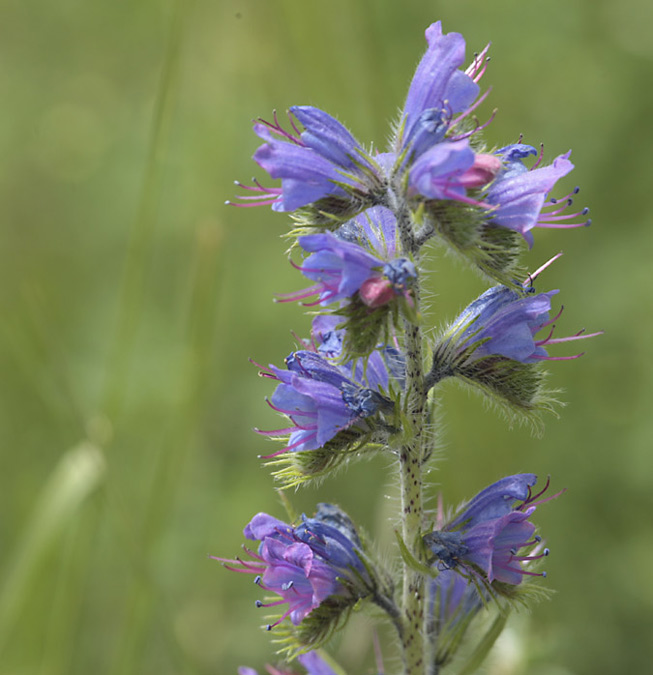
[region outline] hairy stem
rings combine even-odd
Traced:
[[[420,327],[404,318],[404,345],[406,357],[405,418],[408,427],[405,431],[404,440],[399,452],[400,468],[402,537],[412,556],[419,560],[422,556],[420,542],[423,517],[423,468],[425,452],[424,431],[427,395],[424,383],[424,370],[422,350],[422,333]],[[401,638],[402,642],[405,675],[421,675],[425,672],[424,647],[424,627],[425,581],[421,573],[404,564],[403,577],[402,609],[404,628]],[[404,203],[394,203],[393,207],[398,224],[403,251],[417,257],[420,248],[415,239],[413,225],[408,208]],[[414,288],[415,314],[419,309],[419,283]]]

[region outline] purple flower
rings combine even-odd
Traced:
[[[409,185],[412,190],[430,199],[448,199],[467,195],[465,188],[457,179],[462,176],[466,170],[471,168],[474,162],[474,153],[469,146],[469,142],[465,139],[457,141],[436,144],[418,158],[411,166],[409,172]]]
[[[468,357],[473,360],[496,355],[526,364],[546,360],[566,360],[578,358],[582,353],[571,356],[555,357],[549,356],[545,348],[549,345],[593,337],[601,333],[586,334],[582,331],[574,335],[562,338],[553,338],[553,327],[545,338],[536,341],[535,335],[542,329],[553,324],[559,317],[559,312],[553,319],[549,318],[552,297],[560,291],[555,290],[539,294],[518,291],[506,286],[495,286],[488,290],[475,300],[459,315],[448,332],[456,335],[457,351],[461,353],[471,347],[475,348]]]
[[[383,266],[384,262],[357,244],[348,242],[329,232],[316,234],[299,237],[298,244],[307,252],[311,254],[298,269],[307,277],[317,284],[294,295],[283,298],[289,300],[302,299],[319,293],[319,304],[327,305],[333,302],[349,299],[358,292],[364,282],[373,277],[380,277],[380,270]]]
[[[551,308],[551,297],[560,291],[556,290],[547,293],[522,295],[517,291],[504,286],[496,286],[485,292],[465,309],[454,323],[454,329],[465,327],[460,338],[460,348],[477,345],[471,357],[476,359],[492,355],[498,355],[525,363],[533,363],[548,356],[546,350],[534,339],[534,335],[549,323],[549,312]]]
[[[286,360],[287,371],[271,365],[261,373],[280,382],[269,403],[272,408],[288,416],[293,423],[293,427],[270,432],[258,432],[270,436],[282,436],[290,433],[289,442],[284,448],[266,457],[272,457],[287,451],[313,450],[322,447],[342,430],[354,427],[361,427],[362,422],[380,411],[393,409],[393,403],[377,391],[383,384],[379,377],[387,378],[387,374],[381,376],[374,372],[366,373],[366,386],[348,377],[340,368],[314,352],[303,350],[292,353]]]
[[[480,76],[476,67],[476,61],[470,73],[459,70],[465,59],[465,42],[463,36],[457,33],[443,34],[440,21],[429,26],[425,33],[428,47],[417,68],[409,88],[402,115],[402,129],[398,156],[407,150],[413,161],[429,148],[443,140],[446,133],[450,128],[453,114],[465,111],[474,101],[479,93],[479,87],[476,81]]]
[[[336,675],[336,673],[316,651],[312,651],[298,655],[298,660],[302,666],[306,669],[306,675]],[[268,665],[265,670],[271,675],[293,675],[292,671],[280,670]],[[258,675],[254,669],[244,667],[238,668],[238,675]]]
[[[467,196],[467,189],[481,187],[492,181],[502,166],[499,159],[491,155],[474,153],[467,139],[438,143],[426,151],[409,168],[409,194],[419,194],[429,199],[452,199],[480,206],[485,204]]]
[[[484,202],[492,208],[490,223],[519,232],[531,248],[534,240],[531,230],[535,227],[566,229],[589,225],[592,221],[574,222],[569,221],[589,213],[587,208],[575,213],[562,213],[574,203],[570,195],[578,193],[578,188],[562,199],[550,199],[546,201],[547,196],[558,180],[568,174],[574,167],[569,159],[570,152],[557,157],[551,165],[538,168],[542,158],[541,155],[530,170],[525,167],[522,160],[528,156],[537,154],[534,147],[522,144],[515,144],[501,149],[496,154],[504,160],[504,170],[489,187]]]
[[[489,583],[497,581],[518,586],[524,575],[546,576],[545,572],[539,573],[522,568],[522,562],[537,560],[548,555],[548,549],[528,555],[519,555],[519,549],[536,547],[542,540],[535,534],[535,527],[529,520],[538,505],[556,497],[561,493],[537,501],[548,488],[548,480],[543,490],[534,495],[532,489],[537,479],[534,474],[518,474],[500,480],[479,493],[454,520],[441,529],[424,536],[424,543],[437,559],[440,570],[453,570],[460,567],[464,574],[479,577]]]
[[[299,625],[310,612],[317,608],[328,598],[335,595],[350,597],[354,601],[369,594],[371,583],[367,570],[360,558],[360,541],[351,521],[339,508],[323,503],[314,518],[303,516],[300,525],[295,527],[264,513],[257,514],[244,529],[244,535],[248,540],[260,542],[257,553],[246,549],[252,561],[213,558],[224,563],[229,570],[256,575],[255,581],[261,588],[280,596],[280,600],[267,604],[257,601],[257,606],[264,607],[287,605],[287,609],[272,626],[276,626],[289,616],[293,625]]]
[[[241,206],[271,205],[275,211],[292,211],[331,195],[344,197],[353,192],[359,195],[366,195],[378,189],[380,182],[377,174],[379,169],[348,130],[339,122],[325,112],[310,106],[292,106],[288,115],[293,132],[284,131],[275,114],[273,124],[260,120],[254,126],[254,132],[266,142],[254,153],[254,160],[275,179],[282,179],[281,188],[265,188],[257,182],[254,187],[239,186],[255,193],[251,196],[243,196]],[[303,132],[298,129],[295,120],[305,127]]]
[[[396,147],[396,156],[400,162],[400,169],[408,168],[408,194],[439,200],[450,199],[478,205],[483,204],[467,196],[467,189],[481,187],[492,181],[502,166],[500,160],[492,155],[476,154],[470,146],[469,138],[478,128],[471,132],[456,134],[454,129],[483,99],[474,104],[480,90],[478,83],[485,69],[483,61],[487,48],[478,56],[466,71],[459,70],[465,60],[465,41],[459,33],[443,34],[441,23],[437,21],[426,30],[428,48],[417,68],[409,89],[401,119]]]
[[[316,284],[296,293],[281,296],[282,301],[301,300],[318,294],[318,300],[311,304],[327,305],[334,302],[348,300],[357,294],[365,305],[374,309],[386,304],[398,296],[403,296],[411,302],[410,289],[417,273],[414,264],[405,257],[396,258],[396,221],[390,210],[379,206],[371,208],[343,225],[334,233],[313,234],[299,237],[297,242],[309,255],[298,269]]]

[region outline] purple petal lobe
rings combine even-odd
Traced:
[[[568,158],[570,153],[557,157],[551,165],[529,171],[515,170],[513,163],[506,174],[498,179],[490,186],[485,201],[496,207],[492,214],[492,222],[503,227],[519,232],[532,244],[532,238],[529,234],[530,230],[536,226],[547,195],[552,189],[558,180],[569,173],[574,167]]]
[[[465,188],[456,181],[462,174],[474,164],[474,153],[469,146],[467,139],[457,141],[438,143],[422,154],[410,168],[409,179],[409,189],[431,199],[445,199],[450,198],[455,194],[465,194]]]
[[[516,501],[526,501],[529,494],[529,489],[537,483],[537,475],[525,473],[506,477],[490,485],[475,496],[466,506],[464,510],[448,527],[457,528],[464,524],[468,529],[481,522],[498,518],[511,511]]]
[[[334,164],[349,168],[353,167],[352,157],[359,160],[359,153],[360,145],[346,127],[324,111],[311,106],[293,106],[290,110],[306,129],[301,136],[303,143]]]

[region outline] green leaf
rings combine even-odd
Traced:
[[[395,530],[395,534],[403,560],[413,570],[434,578],[437,576],[437,572],[432,568],[417,560],[412,554],[406,545],[401,535],[398,530]]]

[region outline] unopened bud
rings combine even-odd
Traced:
[[[381,277],[371,277],[362,284],[359,290],[359,295],[363,303],[370,308],[378,308],[390,302],[396,295],[393,285],[388,279]]]
[[[498,174],[502,167],[502,163],[499,157],[491,154],[480,153],[476,155],[472,166],[468,169],[460,176],[459,181],[461,185],[467,188],[480,188],[490,183]]]

